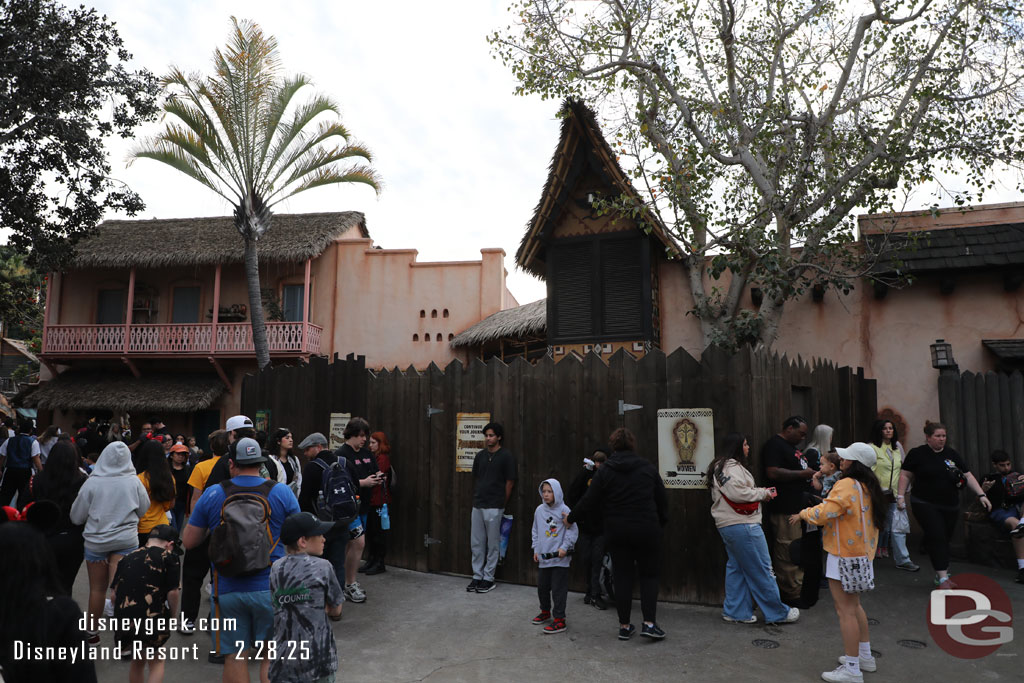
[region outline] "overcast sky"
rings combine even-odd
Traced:
[[[439,3],[405,0],[370,3],[312,0],[293,3],[215,0],[84,0],[114,21],[135,63],[162,75],[170,65],[210,73],[212,50],[227,43],[231,16],[250,19],[277,38],[285,73],[301,72],[312,78],[315,88],[339,102],[343,121],[354,137],[370,148],[386,187],[379,199],[364,185],[317,188],[277,206],[277,213],[362,210],[375,243],[385,248],[416,248],[420,261],[480,259],[480,248],[503,247],[511,290],[521,304],[545,297],[544,283],[514,268],[514,253],[540,195],[558,135],[557,102],[512,95],[516,83],[509,70],[491,57],[485,36],[508,23],[507,0],[445,0]],[[147,206],[141,217],[154,218],[227,215],[231,207],[207,189],[157,161],[139,160],[126,169],[127,145],[111,148],[115,175],[140,193]],[[140,134],[153,133],[155,124]]]

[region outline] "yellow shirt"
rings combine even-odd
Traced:
[[[141,474],[137,475],[142,482],[147,492],[150,496],[151,503],[149,508],[140,520],[138,526],[138,531],[140,534],[150,532],[155,526],[168,523],[166,512],[174,507],[175,499],[172,495],[171,500],[164,502],[159,502],[152,499],[152,495],[150,489],[149,476],[146,471]]]
[[[196,489],[201,492],[205,489],[205,484],[213,467],[219,460],[221,456],[216,455],[208,459],[200,462],[195,465],[188,481],[188,485]]]
[[[872,469],[878,479],[883,491],[890,491],[895,495],[900,477],[902,457],[898,444],[887,445],[883,443],[882,447],[871,444],[876,454],[876,464]]]
[[[802,510],[799,514],[804,521],[823,527],[822,534],[823,547],[830,554],[843,557],[853,557],[866,556],[870,559],[874,558],[877,547],[878,531],[873,522],[872,511],[872,503],[867,492],[861,484],[860,489],[864,494],[863,504],[855,480],[844,477],[838,480],[831,490],[828,497],[819,505]],[[860,516],[863,507],[863,524]]]

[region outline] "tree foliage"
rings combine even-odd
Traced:
[[[29,341],[41,333],[44,301],[41,292],[45,279],[27,264],[24,255],[11,245],[0,245],[0,319],[3,323],[4,336]]]
[[[0,224],[14,231],[10,241],[29,255],[32,262],[46,268],[57,268],[69,258],[75,240],[95,228],[107,210],[135,213],[144,207],[139,196],[109,176],[110,169],[104,145],[111,136],[130,137],[138,124],[156,114],[157,79],[146,70],[130,71],[125,65],[130,58],[112,22],[83,6],[72,10],[53,0],[3,0],[0,4],[0,112]]]
[[[349,141],[350,133],[340,122],[338,106],[328,97],[316,94],[304,101],[295,96],[311,82],[304,75],[282,77],[276,39],[263,33],[257,24],[232,18],[232,32],[226,49],[214,51],[214,75],[187,74],[174,67],[161,81],[167,98],[163,108],[170,119],[162,131],[132,152],[135,158],[148,158],[167,164],[212,190],[234,206],[235,225],[245,244],[245,260],[251,321],[258,365],[262,368],[270,362],[258,269],[258,241],[272,226],[272,206],[296,194],[317,187],[335,184],[362,183],[379,193],[382,185],[376,171],[364,163],[350,164],[352,158],[372,162],[370,151],[363,145]]]
[[[534,0],[513,4],[514,25],[489,37],[495,52],[517,75],[520,93],[581,98],[599,108],[619,152],[632,161],[636,181],[646,200],[684,247],[695,314],[700,319],[706,343],[774,343],[785,301],[816,285],[849,291],[874,257],[854,241],[853,210],[892,210],[909,189],[956,172],[964,179],[951,198],[957,205],[980,199],[996,166],[1021,167],[1024,17],[1017,4],[986,0],[599,0],[592,2]],[[756,312],[742,307],[740,294],[749,286],[759,287],[765,294]],[[639,207],[621,199],[604,208],[637,212]]]

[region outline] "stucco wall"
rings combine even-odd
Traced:
[[[941,337],[953,345],[954,356],[961,369],[977,372],[995,369],[995,357],[981,345],[981,340],[1019,338],[1024,334],[1024,288],[1011,293],[1003,290],[1001,275],[979,273],[958,276],[954,293],[942,296],[936,278],[924,276],[906,288],[889,291],[884,299],[876,299],[867,283],[862,283],[849,295],[843,296],[831,290],[819,304],[809,295],[786,305],[775,350],[790,357],[823,358],[855,368],[863,367],[867,375],[878,380],[878,410],[891,409],[905,419],[909,432],[900,439],[908,448],[925,442],[921,431],[927,419],[938,420],[937,372],[931,366],[929,345]],[[667,352],[681,346],[694,356],[701,352],[703,341],[698,320],[686,313],[694,306],[685,270],[676,262],[660,262],[663,347]],[[752,309],[749,291],[743,294],[744,306]],[[720,287],[727,287],[727,277],[715,283]]]

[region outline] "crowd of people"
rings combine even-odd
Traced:
[[[122,429],[84,425],[72,436],[50,427],[37,437],[27,419],[10,430],[0,449],[4,472],[0,492],[6,519],[26,524],[0,524],[0,544],[13,550],[0,563],[0,582],[22,589],[1,609],[3,618],[27,609],[44,616],[24,634],[49,645],[75,644],[78,609],[68,596],[84,560],[89,582],[85,641],[99,646],[105,617],[156,620],[160,628],[118,630],[117,647],[131,653],[130,681],[162,681],[164,659],[160,650],[174,628],[187,637],[196,634],[203,586],[209,573],[211,662],[222,663],[224,681],[248,681],[247,656],[261,661],[261,681],[332,681],[338,660],[329,620],[340,618],[342,603],[367,600],[357,574],[384,573],[395,472],[387,436],[356,416],[345,427],[342,446],[332,451],[322,432],[307,434],[298,445],[287,427],[259,434],[248,417],[239,414],[209,436],[209,455],[183,435],[171,436],[158,418],[147,422],[136,439]],[[920,526],[938,591],[957,588],[949,572],[949,542],[959,515],[961,490],[971,491],[996,525],[1011,536],[1018,560],[1017,582],[1024,583],[1024,484],[1005,451],[992,452],[993,470],[978,481],[947,442],[945,426],[930,421],[924,428],[926,443],[906,453],[891,420],[877,420],[866,441],[835,448],[832,427],[793,416],[761,447],[762,487],[750,468],[751,443],[742,433],[729,433],[721,441],[707,473],[712,518],[727,553],[722,620],[739,624],[769,623],[789,625],[817,603],[821,586],[829,588],[845,648],[836,669],[821,674],[825,681],[863,681],[862,672],[877,670],[860,595],[874,587],[874,560],[891,556],[898,570],[920,571],[908,552],[909,509]],[[546,635],[566,632],[569,569],[576,557],[587,582],[583,602],[601,611],[614,602],[620,640],[629,640],[638,632],[631,619],[634,582],[639,588],[643,638],[665,639],[656,617],[667,495],[663,481],[628,429],[618,428],[604,445],[589,451],[566,493],[556,477],[540,481],[531,535],[540,611],[532,620]],[[505,445],[503,425],[493,421],[483,428],[484,444],[472,463],[471,593],[490,593],[507,534],[506,513],[517,479],[517,459]],[[88,660],[15,660],[9,647],[13,637],[6,619],[0,663],[8,680],[96,680]],[[266,657],[265,647],[294,652]]]

